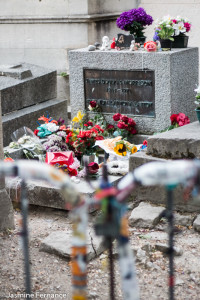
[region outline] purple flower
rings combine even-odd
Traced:
[[[161,39],[160,38],[158,35],[158,31],[161,29],[156,29],[156,30],[153,37],[153,41],[155,42]]]
[[[65,120],[60,117],[57,121],[59,126],[63,125],[65,122]]]
[[[141,35],[141,32],[144,28],[144,26],[151,25],[153,21],[153,18],[149,15],[146,12],[142,7],[137,8],[139,9],[132,9],[128,11],[122,13],[117,20],[116,23],[119,28],[123,30],[128,31],[137,35],[137,29]]]

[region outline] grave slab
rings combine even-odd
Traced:
[[[61,195],[59,189],[45,182],[27,180],[27,195],[29,202],[29,204],[60,209],[65,209],[65,201]],[[10,197],[13,202],[18,202],[20,195],[20,185],[21,179],[18,177],[14,178],[6,178],[6,188],[8,193]],[[92,197],[95,190],[88,185],[82,178],[80,182],[75,185],[78,191],[87,197]],[[109,176],[110,183],[115,186],[121,178],[121,176]],[[98,180],[93,180],[92,184],[96,189],[99,184]]]
[[[165,187],[157,185],[158,186],[147,186],[149,187],[142,186],[138,186],[131,194],[129,200],[136,205],[142,201],[148,201],[156,205],[165,205],[166,207],[167,201],[167,195]],[[200,202],[193,199],[190,194],[188,201],[184,203],[183,196],[183,187],[179,184],[175,189],[173,193],[174,201],[174,208],[182,212],[200,212]],[[162,162],[169,161],[169,160],[162,158],[155,157],[147,154],[147,151],[142,151],[136,153],[130,157],[129,166],[129,172],[132,172],[136,168],[146,163],[151,162],[156,162],[154,161]],[[154,138],[152,137],[148,138],[148,149],[149,145],[149,140]]]
[[[151,204],[143,202],[141,202],[138,207],[134,208],[129,219],[129,225],[132,226],[146,228],[152,228],[156,225],[157,225],[161,218],[160,215],[161,213],[164,209],[164,207],[160,207],[152,206]]]
[[[53,232],[47,237],[42,241],[39,251],[43,251],[51,254],[55,254],[70,260],[71,256],[71,244],[72,232],[67,231],[55,231],[57,232]],[[89,261],[93,259],[99,255],[106,250],[106,248],[101,237],[97,237],[92,229],[89,229],[87,233],[87,260]]]
[[[196,120],[194,98],[195,100],[195,94],[194,90],[198,81],[198,48],[173,49],[172,51],[164,51],[151,53],[140,50],[136,51],[123,50],[119,51],[115,50],[105,51],[98,50],[94,51],[88,51],[86,47],[85,49],[73,50],[69,52],[70,86],[70,91],[72,118],[76,115],[79,110],[83,111],[88,108],[88,104],[90,100],[96,100],[101,107],[108,122],[112,122],[112,115],[117,112],[127,114],[136,121],[138,132],[145,134],[151,134],[162,130],[166,128],[170,125],[170,115],[174,113],[183,112],[188,115],[191,121]]]
[[[197,121],[172,130],[151,136],[148,140],[148,145],[147,154],[153,156],[170,159],[194,158],[200,158],[200,134],[199,136],[200,128],[200,123]]]
[[[22,63],[17,65],[0,65],[0,90],[2,110],[3,115],[38,103],[46,101],[57,97],[57,88],[56,86],[57,82],[56,71],[50,70],[39,66],[26,63]]]

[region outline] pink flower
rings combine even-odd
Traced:
[[[186,32],[189,32],[191,28],[191,24],[187,22],[185,22],[184,25],[185,29],[186,27]]]
[[[121,115],[120,118],[120,120],[126,123],[128,123],[129,119],[127,116],[123,115]]]
[[[145,146],[147,146],[147,141],[145,139],[143,142],[144,147]]]
[[[113,120],[115,121],[119,121],[121,116],[121,114],[119,113],[115,113],[117,114],[113,115]]]
[[[128,125],[123,122],[119,121],[117,125],[118,128],[121,129],[127,129]]]
[[[171,21],[176,24],[178,22],[174,19]]]
[[[92,162],[87,165],[87,166],[89,174],[96,174],[97,173],[99,169],[99,165],[97,163],[93,162]]]
[[[147,41],[144,45],[144,49],[148,52],[156,52],[157,50],[157,46],[156,42],[150,41],[148,43]]]
[[[188,117],[189,116],[184,115],[186,114],[180,113],[179,113],[177,117],[177,121],[179,126],[183,126],[190,123],[190,121]]]

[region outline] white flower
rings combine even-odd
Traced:
[[[198,94],[200,94],[200,84],[197,88],[198,89],[193,90]]]
[[[91,106],[92,105],[89,105],[88,108],[91,112],[93,109]]]
[[[185,29],[184,24],[182,21],[176,24],[173,24],[173,28],[175,31],[175,36],[179,35],[181,33],[185,33],[186,31],[186,27]]]
[[[49,131],[54,132],[58,130],[59,129],[59,125],[58,127],[55,123],[49,122],[51,123],[47,123],[46,126]]]

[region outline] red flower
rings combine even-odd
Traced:
[[[147,141],[145,139],[143,142],[144,147],[145,146],[147,146]]]
[[[134,128],[132,128],[132,129],[128,131],[132,134],[137,134],[137,130]]]
[[[90,101],[90,106],[93,108],[95,108],[97,105],[96,101],[92,101],[94,100]]]
[[[77,176],[78,174],[77,170],[75,169],[71,169],[70,167],[68,168],[69,176]]]
[[[94,139],[99,140],[104,140],[104,137],[102,136],[98,136]]]
[[[83,125],[87,127],[89,125],[87,123]]]
[[[98,131],[103,133],[104,132],[104,128],[103,130],[99,125],[95,125],[94,128],[100,130]]]
[[[66,143],[69,143],[70,138],[73,136],[72,132],[71,132],[67,135],[66,139]]]
[[[119,121],[117,125],[118,128],[121,129],[127,129],[128,125],[123,122]]]
[[[170,116],[171,124],[174,125],[179,122],[177,120],[178,114],[173,114]]]
[[[93,126],[93,122],[89,121],[87,123],[88,126]]]
[[[114,130],[114,125],[110,124],[107,125],[107,130]]]
[[[136,124],[136,122],[131,118],[128,119],[128,124],[132,126],[135,126]]]
[[[87,167],[90,175],[91,174],[96,174],[97,173],[99,169],[99,165],[97,163],[93,162],[92,162],[88,164]]]
[[[36,137],[39,131],[38,129],[35,129],[34,132],[35,136],[36,134]]]
[[[117,114],[113,115],[113,120],[115,121],[119,121],[121,116],[121,114],[119,113],[115,113]]]
[[[129,119],[127,116],[123,115],[121,115],[120,118],[120,120],[126,123],[128,123]]]

